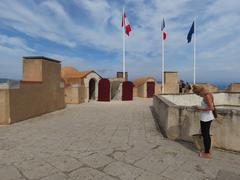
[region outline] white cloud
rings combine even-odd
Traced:
[[[3,46],[11,46],[15,48],[15,49],[19,48],[30,52],[34,52],[35,50],[27,46],[26,42],[24,42],[26,41],[22,39],[17,37],[9,37],[4,35],[0,35],[0,45]]]
[[[60,25],[63,24],[59,21],[61,20],[55,21],[54,17],[50,17],[47,11],[40,5],[35,4],[31,4],[31,6],[27,6],[28,4],[24,4],[19,2],[19,1],[14,0],[10,1],[4,0],[0,2],[0,18],[3,19],[4,25],[16,29],[16,30],[24,33],[32,37],[39,37],[65,45],[70,47],[74,47],[75,43],[69,39],[67,38],[67,34],[62,31],[61,30]]]
[[[107,1],[103,0],[99,1],[96,0],[92,1],[82,1],[74,0],[75,3],[79,8],[87,10],[90,17],[91,17],[93,23],[94,21],[96,25],[97,24],[101,24],[106,23],[106,21],[111,14],[111,10],[112,10]]]
[[[227,13],[238,12],[239,14],[240,1],[232,0],[216,0],[218,1],[214,1],[214,3],[208,7],[206,11],[208,15],[212,15],[213,17],[213,15],[217,16],[222,15],[223,17],[225,13]]]
[[[0,78],[21,79],[22,73],[22,57],[25,56],[30,56],[36,53],[35,49],[29,46],[25,40],[21,38],[13,36],[0,35],[0,52],[1,56],[0,63]]]
[[[189,78],[191,70],[192,54],[191,44],[186,44],[186,36],[195,15],[197,16],[197,57],[199,69],[198,73],[204,77],[215,69],[218,70],[223,70],[226,74],[231,72],[231,68],[223,69],[226,65],[226,58],[234,65],[234,68],[239,67],[238,55],[240,39],[236,36],[240,31],[240,26],[238,22],[240,15],[238,8],[240,4],[234,0],[230,0],[226,1],[222,0],[198,2],[194,2],[189,0],[154,0],[150,1],[138,0],[130,0],[126,2],[127,14],[133,30],[126,39],[128,69],[135,76],[149,74],[159,76],[161,68],[160,66],[161,54],[161,38],[160,25],[163,17],[165,17],[167,34],[166,51],[167,66],[182,73],[181,77],[185,78]],[[115,64],[104,61],[107,65],[103,65],[97,61],[98,57],[96,54],[96,60],[89,62],[77,56],[61,56],[67,59],[64,63],[72,64],[80,67],[81,69],[96,68],[107,74],[114,73],[106,71],[106,66],[110,69],[116,70],[121,68],[121,63],[117,64],[116,60],[121,58],[122,39],[121,28],[121,18],[122,8],[119,2],[112,3],[106,0],[88,0],[84,1],[74,0],[68,2],[76,6],[80,11],[84,11],[85,15],[73,18],[73,16],[61,1],[52,0],[40,1],[39,2],[28,0],[24,1],[10,0],[2,0],[0,3],[0,21],[8,28],[12,28],[34,38],[42,38],[65,46],[69,48],[76,49],[82,45],[106,52],[115,52]],[[13,43],[17,47],[26,51],[34,50],[28,47],[25,41],[17,39],[13,39],[4,40]],[[212,61],[218,61],[218,66],[214,66],[214,69],[209,68]],[[49,56],[51,56],[51,52],[46,52]],[[79,18],[78,22],[75,18]]]

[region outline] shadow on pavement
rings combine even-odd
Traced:
[[[163,136],[165,138],[167,138],[167,136],[165,132],[161,127],[158,122],[157,115],[155,111],[154,110],[153,106],[149,106],[149,108],[152,114],[156,128]],[[178,143],[183,146],[183,147],[188,149],[194,152],[198,153],[198,151],[194,145],[193,143],[181,140],[175,140],[176,143]]]
[[[181,140],[175,140],[175,142],[179,143],[181,145],[187,149],[188,149],[196,153],[200,152],[199,151],[199,149],[198,151],[192,142],[189,142]]]
[[[156,128],[163,136],[165,138],[167,138],[166,134],[159,124],[157,119],[157,115],[155,111],[154,110],[153,106],[149,106],[149,108],[152,114]]]

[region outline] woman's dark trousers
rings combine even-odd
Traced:
[[[211,143],[210,130],[211,122],[213,121],[203,122],[205,121],[200,121],[201,129],[201,131],[203,138],[204,145],[205,149],[205,153],[209,153],[209,151],[211,147]]]

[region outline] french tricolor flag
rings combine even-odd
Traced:
[[[163,40],[165,40],[167,35],[165,31],[164,32],[165,24],[164,18],[161,25],[162,36]]]
[[[125,11],[122,18],[122,28],[123,26],[125,28],[125,32],[129,37],[129,33],[131,32],[131,27],[126,15]]]

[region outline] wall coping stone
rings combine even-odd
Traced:
[[[236,107],[240,107],[240,106],[227,104],[220,104],[216,105],[217,114],[218,113],[222,115],[230,114],[240,116],[240,110],[235,109],[223,108],[218,108],[218,106],[227,106]],[[158,99],[168,106],[168,107],[180,109],[186,109],[191,111],[195,111],[194,110],[192,106],[189,106],[177,105],[172,102],[164,97],[162,97],[167,94],[165,94],[163,95],[155,95],[157,98]],[[239,94],[239,92],[233,92],[231,93],[223,93],[226,94]],[[183,94],[168,94],[171,95],[181,95]],[[194,93],[190,93],[188,94],[187,95],[192,94]],[[186,94],[185,94],[182,95],[186,95]]]

